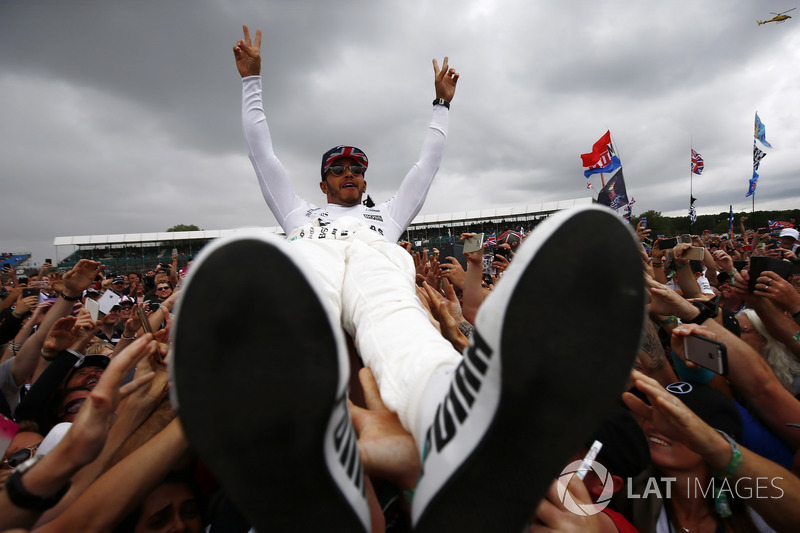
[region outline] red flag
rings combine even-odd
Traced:
[[[593,144],[592,151],[591,153],[581,154],[582,163],[584,168],[591,168],[598,164],[603,156],[608,157],[608,147],[611,143],[610,131],[607,131],[597,142]]]

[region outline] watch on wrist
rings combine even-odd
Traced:
[[[6,481],[4,488],[10,500],[16,507],[27,510],[38,512],[43,512],[55,506],[69,489],[71,484],[69,482],[60,490],[55,495],[48,497],[37,496],[30,493],[22,484],[22,477],[25,473],[29,469],[45,456],[42,455],[35,455],[18,466]]]
[[[70,296],[68,296],[62,292],[61,291],[60,295],[64,300],[72,302],[76,302],[80,300],[81,296],[82,295],[74,296],[76,297]]]
[[[700,313],[695,317],[691,319],[682,320],[683,323],[691,323],[700,325],[708,319],[711,318],[715,318],[716,314],[713,313],[712,309],[700,302],[692,302],[692,305],[697,308]]]
[[[442,98],[437,98],[433,100],[433,104],[434,106],[439,105],[443,106],[449,109],[450,107],[450,103]]]

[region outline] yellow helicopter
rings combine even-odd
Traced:
[[[775,15],[773,18],[765,21],[757,21],[758,25],[767,24],[765,23],[773,22],[780,23],[792,17],[785,14],[797,8],[793,8],[786,11],[779,13],[771,12],[771,14]]]

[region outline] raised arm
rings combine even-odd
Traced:
[[[263,104],[262,95],[262,81],[260,76],[261,64],[260,48],[261,42],[261,30],[257,30],[255,42],[251,44],[249,29],[243,25],[244,39],[237,42],[233,49],[238,71],[242,77],[242,124],[249,155],[255,171],[263,197],[282,228],[288,234],[298,225],[296,220],[290,223],[289,218],[295,212],[304,213],[307,209],[316,207],[296,195],[292,187],[288,174],[274,152]]]
[[[389,207],[391,216],[397,223],[401,232],[406,228],[421,209],[443,157],[448,128],[449,105],[454,96],[459,74],[449,64],[449,58],[445,56],[441,70],[437,60],[433,58],[435,92],[436,96],[433,108],[433,117],[423,144],[419,159],[408,172]]]
[[[155,342],[150,335],[136,343],[128,350],[113,359],[81,408],[74,422],[62,440],[48,454],[30,459],[31,468],[18,478],[23,490],[36,497],[57,501],[69,485],[69,480],[76,472],[96,458],[104,446],[118,405],[121,400],[153,379],[153,375],[142,376],[123,386],[124,381],[140,359],[155,348]],[[0,491],[0,529],[5,530],[12,527],[30,527],[42,513],[41,508],[21,506],[24,500],[17,499],[18,505],[8,497],[9,490]],[[85,531],[77,526],[77,530]]]
[[[659,432],[671,439],[680,442],[701,456],[713,471],[724,472],[729,483],[743,490],[758,491],[759,496],[747,499],[747,504],[763,517],[768,524],[780,531],[794,531],[800,518],[800,479],[779,465],[739,445],[740,463],[735,467],[733,446],[722,435],[703,421],[677,398],[668,392],[654,380],[634,371],[633,376],[636,388],[645,393],[649,401],[649,406],[631,393],[623,393],[623,400],[636,416],[649,421]]]

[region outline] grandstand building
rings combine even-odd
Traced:
[[[56,237],[53,244],[56,248],[56,262],[59,270],[66,271],[81,259],[91,259],[107,265],[107,271],[121,274],[131,271],[145,271],[153,268],[159,263],[170,263],[173,249],[178,251],[179,268],[184,266],[191,259],[211,240],[253,228],[238,228],[223,230],[206,230],[182,232],[166,232]],[[425,215],[416,217],[403,237],[417,248],[439,248],[444,256],[453,255],[453,241],[458,242],[458,236],[465,232],[479,232],[498,235],[505,231],[510,230],[527,233],[541,221],[557,211],[574,207],[590,205],[595,201],[590,197],[576,199],[492,209]],[[283,236],[282,228],[276,226],[260,228],[270,233]]]

